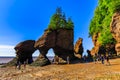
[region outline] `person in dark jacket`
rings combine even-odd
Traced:
[[[110,55],[106,55],[106,59],[107,65],[110,65],[109,56]]]

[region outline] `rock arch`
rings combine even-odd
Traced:
[[[43,66],[49,64],[50,64],[50,62],[46,55],[47,55],[48,51],[48,50],[52,48],[54,52],[54,54],[58,56],[60,60],[60,62],[61,64],[63,60],[65,62],[67,58],[68,55],[70,58],[71,59],[75,58],[73,50],[73,29],[59,29],[57,30],[52,31],[46,30],[45,30],[44,34],[37,40],[34,46],[35,48],[39,50],[40,54],[36,61],[32,63],[34,64],[32,65],[38,65]]]
[[[33,64],[30,65],[42,66],[50,64],[50,62],[47,56],[46,56],[48,52],[48,50],[52,48],[55,55],[58,56],[60,64],[61,63],[66,63],[68,55],[70,59],[71,60],[75,58],[74,53],[73,37],[73,29],[59,29],[57,30],[52,30],[54,31],[47,30],[46,29],[44,33],[35,43],[35,40],[28,40],[21,42],[17,45],[16,46],[14,49],[16,50],[16,56],[13,60],[8,63],[9,64],[11,65],[11,62],[14,66],[18,59],[21,63],[25,63],[23,62],[28,59],[28,62]],[[36,60],[33,63],[32,54],[38,49],[40,53]]]

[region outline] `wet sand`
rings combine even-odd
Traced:
[[[96,64],[92,62],[93,63],[82,63],[74,64],[58,65],[52,65],[41,67],[37,67],[29,66],[27,65],[26,69],[24,69],[23,65],[21,70],[15,69],[15,67],[12,67],[0,68],[0,80],[120,80],[120,59],[112,59],[114,60],[110,60],[111,64],[112,65],[108,66],[105,63],[104,65],[99,62]]]

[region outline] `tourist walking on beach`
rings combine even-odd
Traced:
[[[98,61],[102,60],[101,59],[101,55],[99,53],[98,55]]]
[[[21,62],[18,60],[17,59],[16,67],[19,71],[21,68]]]
[[[86,58],[87,58],[85,54],[83,57],[84,62],[86,63],[87,62]]]
[[[25,60],[23,65],[25,70],[26,66],[26,61]]]
[[[96,65],[97,59],[97,55],[96,53],[93,57],[94,62]]]
[[[71,63],[70,62],[69,56],[67,56],[67,64]]]
[[[15,69],[21,70],[19,69],[21,69],[21,65],[20,60],[17,60],[16,64],[15,65]]]
[[[104,55],[101,55],[101,63],[104,64]]]
[[[24,60],[24,66],[23,64],[25,70],[26,68],[27,63],[28,65],[28,58],[25,62]]]
[[[106,55],[106,59],[107,65],[110,65],[109,56],[110,55]]]

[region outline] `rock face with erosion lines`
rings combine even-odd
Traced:
[[[100,42],[98,40],[99,35],[100,37],[100,33],[97,33],[92,36],[92,41],[94,45],[94,46],[91,51],[91,54],[94,55],[96,55],[94,54],[99,52],[100,45]]]
[[[97,33],[93,35],[92,38],[92,39],[94,46],[90,52],[91,55],[99,54],[103,54],[108,53],[112,55],[112,54],[116,54],[115,48],[115,44],[107,44],[106,46],[102,46],[99,41],[98,39],[100,35],[100,33]]]
[[[19,61],[23,64],[26,60],[29,64],[33,62],[32,54],[33,54],[36,49],[35,47],[34,49],[35,40],[27,40],[22,42],[21,42],[14,47],[16,48],[14,48],[16,52],[16,56],[12,61],[8,62],[8,65],[14,65],[18,62],[16,61]]]
[[[120,54],[120,12],[117,12],[113,15],[110,27],[111,28],[111,32],[113,36],[117,43],[116,44],[115,49],[118,55]]]
[[[83,53],[83,50],[84,52],[82,43],[83,39],[81,38],[79,38],[75,44],[74,49],[75,54],[76,56],[80,55],[81,58]]]
[[[49,64],[50,64],[50,62],[46,55],[47,55],[48,50],[52,48],[54,52],[55,56],[57,56],[59,59],[59,63],[66,63],[68,55],[69,57],[70,61],[71,60],[74,58],[75,58],[73,50],[73,29],[58,29],[56,30],[51,31],[49,30],[45,30],[44,34],[37,40],[34,47],[38,49],[40,52],[40,54],[36,61],[32,64],[34,65],[38,65],[43,66]]]

